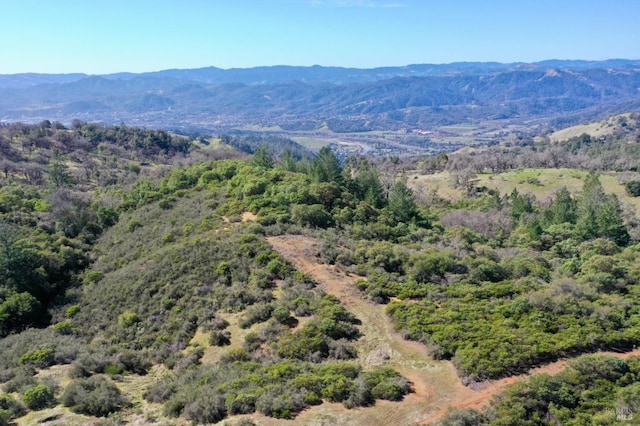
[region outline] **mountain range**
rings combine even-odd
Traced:
[[[151,127],[221,130],[250,124],[279,125],[286,129],[319,128],[331,121],[336,129],[363,130],[398,128],[418,128],[476,120],[506,119],[514,121],[567,119],[583,119],[614,112],[636,109],[640,104],[640,60],[617,59],[605,61],[573,61],[551,60],[528,64],[524,63],[466,62],[439,65],[427,64],[367,69],[313,66],[309,67],[280,66],[225,70],[213,67],[194,69],[178,69],[138,74],[126,73],[103,75],[69,74],[24,74],[0,75],[0,120],[34,122],[47,119],[69,122],[74,119],[112,123],[124,122]]]

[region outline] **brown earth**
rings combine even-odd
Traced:
[[[340,404],[325,404],[307,409],[290,422],[260,417],[259,422],[266,425],[277,424],[326,425],[343,424],[372,426],[430,424],[441,419],[450,407],[481,409],[498,393],[508,385],[533,374],[559,374],[566,366],[566,359],[531,370],[528,375],[514,376],[478,384],[472,388],[462,385],[452,364],[447,361],[437,361],[430,358],[425,347],[420,343],[403,339],[395,330],[383,306],[367,302],[355,285],[356,281],[365,278],[344,272],[335,266],[319,263],[316,255],[323,241],[313,237],[298,235],[267,237],[268,242],[297,269],[308,274],[326,293],[336,296],[344,306],[361,321],[360,330],[363,335],[358,342],[358,356],[364,367],[383,364],[397,370],[411,381],[413,391],[400,402],[379,401],[372,407],[347,410]],[[627,353],[606,353],[623,358],[640,354],[640,349]]]

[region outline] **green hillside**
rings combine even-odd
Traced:
[[[585,134],[595,138],[601,138],[618,133],[623,132],[629,127],[637,127],[638,123],[638,113],[626,113],[609,117],[605,119],[585,124],[582,124],[556,131],[548,135],[549,139],[554,142],[558,142],[567,140]]]
[[[220,147],[166,133],[123,127],[104,127],[76,122],[71,129],[55,123],[0,128],[4,169],[0,190],[0,423],[108,424],[135,423],[182,424],[290,424],[319,422],[322,418],[361,423],[384,424],[380,416],[391,416],[399,422],[422,422],[434,416],[446,424],[463,417],[490,424],[507,424],[519,416],[534,424],[577,424],[590,417],[610,422],[612,413],[634,405],[637,358],[585,356],[569,362],[570,368],[551,379],[541,375],[515,385],[490,402],[491,394],[473,395],[490,380],[510,382],[534,368],[597,351],[632,352],[640,342],[640,249],[638,238],[636,128],[607,141],[579,138],[562,145],[531,141],[445,156],[374,161],[354,156],[342,161],[326,146],[310,159],[294,155],[288,142],[258,146],[255,139],[219,137]],[[454,411],[438,416],[445,407],[468,407],[475,397],[490,405],[486,411]],[[246,146],[254,155],[245,157],[227,147]],[[516,167],[534,159],[549,167]],[[587,170],[565,167],[580,161]],[[603,170],[605,156],[615,169]],[[459,377],[447,376],[449,366]]]

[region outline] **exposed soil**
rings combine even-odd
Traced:
[[[346,273],[334,266],[320,263],[316,255],[322,243],[318,238],[299,235],[284,235],[267,238],[268,242],[297,269],[308,274],[326,293],[336,296],[346,308],[361,321],[360,330],[363,335],[358,342],[358,357],[365,366],[384,364],[397,370],[411,381],[414,392],[408,395],[400,402],[378,401],[374,407],[347,410],[340,404],[323,404],[304,411],[293,421],[278,423],[313,425],[347,424],[372,426],[430,424],[441,419],[449,407],[479,409],[486,405],[492,397],[507,386],[532,374],[557,374],[565,368],[567,361],[563,360],[534,369],[527,375],[514,376],[478,384],[472,388],[462,385],[452,364],[447,361],[434,361],[427,353],[425,346],[420,343],[403,339],[394,329],[385,311],[385,306],[367,302],[355,285],[356,280],[365,278]],[[640,354],[640,349],[627,353],[606,353],[623,358]],[[260,418],[260,424],[273,424],[266,418]]]

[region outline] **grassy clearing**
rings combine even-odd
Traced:
[[[631,119],[631,113],[626,113],[610,117],[604,120],[571,127],[554,132],[548,136],[552,142],[557,142],[567,140],[573,137],[579,136],[586,133],[593,137],[601,137],[613,133],[620,128],[622,122],[627,122],[632,125],[635,125],[635,120]]]
[[[144,399],[144,395],[149,386],[166,374],[168,370],[162,365],[156,365],[151,368],[148,374],[142,376],[134,374],[128,374],[120,376],[112,376],[113,380],[130,403],[131,407],[115,417],[129,424],[153,424],[159,419],[163,419],[162,412],[162,405],[150,403]],[[105,424],[105,419],[73,413],[70,409],[60,404],[47,409],[30,412],[26,415],[15,420],[13,424],[20,426],[28,426],[38,424],[45,424],[53,426],[79,426]],[[69,378],[69,371],[73,369],[71,365],[56,365],[40,371],[37,376],[41,380],[50,380],[57,383],[62,390],[73,380]],[[171,424],[180,426],[189,424],[185,419],[172,419]],[[117,419],[115,424],[120,424]]]
[[[162,405],[148,402],[144,399],[144,395],[148,388],[155,382],[161,379],[169,371],[162,365],[155,365],[146,376],[132,375],[126,375],[121,377],[117,382],[118,387],[131,403],[131,409],[125,411],[123,415],[126,422],[133,424],[147,424],[155,422],[158,419],[162,418]],[[181,419],[171,424],[177,425],[188,424]]]
[[[210,138],[205,140],[208,144],[202,144],[198,143],[198,148],[201,149],[210,149],[212,150],[222,148],[223,146],[220,138]]]
[[[328,145],[332,141],[325,139],[316,138],[308,137],[292,137],[291,139],[301,145],[313,151],[318,151],[323,147]]]
[[[569,191],[574,194],[580,191],[583,185],[583,180],[587,173],[583,171],[571,169],[523,169],[519,170],[512,170],[499,174],[482,174],[478,175],[477,186],[486,186],[489,188],[498,190],[502,195],[509,194],[515,189],[522,193],[527,193],[533,195],[540,201],[544,200],[551,197],[562,188],[566,186]]]
[[[428,175],[416,174],[410,174],[408,177],[408,184],[410,188],[419,193],[428,194],[435,194],[442,198],[452,201],[462,198],[465,193],[461,190],[453,187],[451,175],[449,172],[442,172]]]
[[[28,414],[13,421],[16,426],[30,426],[40,424],[44,424],[52,426],[76,426],[95,425],[105,420],[76,414],[61,406],[57,406],[52,408],[43,410],[29,412]]]
[[[478,126],[474,124],[466,124],[462,123],[460,124],[441,126],[437,129],[444,132],[459,133],[468,133],[473,132],[478,130]]]
[[[478,185],[498,190],[502,195],[509,194],[515,189],[522,193],[528,193],[535,196],[538,201],[542,201],[552,198],[562,187],[566,187],[573,194],[577,194],[582,190],[584,179],[589,172],[575,169],[523,169],[510,171],[495,175],[486,174],[478,176]],[[640,212],[640,199],[636,197],[630,197],[623,186],[618,180],[618,176],[614,171],[600,175],[600,181],[605,192],[609,194],[615,194],[621,202],[633,205]]]
[[[538,201],[544,201],[553,197],[562,187],[566,187],[573,194],[577,194],[582,190],[584,179],[588,172],[582,170],[563,168],[561,169],[525,169],[511,170],[498,174],[479,174],[476,181],[476,186],[485,186],[499,191],[501,195],[507,195],[515,189],[519,192],[534,195]],[[451,174],[447,172],[426,175],[416,174],[409,175],[408,183],[415,191],[425,194],[435,194],[447,200],[455,201],[465,196],[464,191],[453,187]],[[623,204],[629,204],[635,207],[636,211],[640,212],[640,197],[630,197],[625,190],[624,185],[619,182],[618,175],[614,171],[600,175],[600,181],[606,193],[615,194]]]
[[[204,354],[200,362],[206,364],[213,364],[217,363],[222,355],[230,349],[242,348],[245,336],[253,330],[256,326],[245,329],[240,328],[238,324],[240,317],[243,315],[239,313],[228,313],[226,314],[218,314],[223,318],[229,322],[229,326],[224,330],[229,332],[231,344],[227,346],[210,346],[209,341],[210,333],[198,329],[189,345],[191,347],[200,347],[204,349]]]

